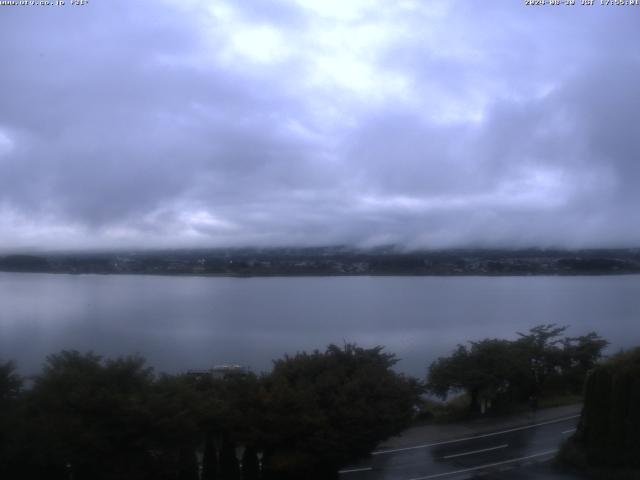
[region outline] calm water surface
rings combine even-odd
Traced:
[[[447,353],[459,342],[490,337],[512,338],[519,332],[541,323],[557,323],[571,326],[569,334],[576,335],[595,330],[613,343],[611,350],[640,344],[640,276],[556,277],[387,277],[229,278],[26,274],[0,273],[0,358],[17,360],[22,373],[36,372],[48,354],[64,349],[90,350],[109,356],[139,352],[158,370],[172,372],[226,362],[244,363],[256,371],[269,370],[272,359],[301,350],[321,349],[330,343],[356,342],[364,346],[384,345],[402,359],[397,369],[422,377],[430,360]]]

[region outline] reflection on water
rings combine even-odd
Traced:
[[[300,350],[321,349],[329,343],[356,342],[364,346],[384,345],[402,359],[397,368],[411,374],[423,376],[428,363],[439,355],[447,354],[456,343],[488,337],[510,337],[539,323],[571,324],[570,335],[596,331],[612,342],[612,349],[640,344],[640,276],[556,277],[351,277],[227,278],[24,274],[0,273],[0,357],[16,359],[24,374],[37,370],[47,354],[63,349],[93,350],[106,356],[141,352],[157,369],[171,372],[229,361],[246,364],[257,371],[269,369],[272,359]]]

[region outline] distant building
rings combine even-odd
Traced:
[[[249,367],[238,364],[227,363],[216,365],[209,369],[196,369],[188,370],[187,375],[191,376],[198,380],[202,378],[222,379],[236,375],[245,375],[249,373]]]
[[[215,365],[210,371],[213,378],[224,378],[231,375],[244,375],[250,372],[249,371],[248,367],[238,364],[222,364],[218,365]]]

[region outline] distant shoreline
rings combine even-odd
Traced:
[[[451,277],[468,276],[496,277],[511,276],[584,276],[640,274],[640,249],[579,250],[573,251],[549,250],[457,250],[410,252],[399,252],[392,250],[363,250],[326,247],[328,248],[269,249],[186,250],[145,252],[59,253],[32,255],[21,254],[0,256],[0,272],[72,274],[114,274],[237,278],[268,277],[421,276]]]
[[[195,273],[157,273],[135,272],[74,272],[52,271],[28,271],[0,270],[0,274],[9,273],[29,275],[33,274],[79,276],[142,276],[165,277],[204,278],[235,278],[239,279],[262,278],[353,278],[361,277],[376,278],[394,277],[433,278],[500,278],[547,277],[591,277],[614,276],[629,276],[640,275],[640,271],[636,272],[599,273],[531,273],[479,274],[454,273],[448,274],[383,273],[378,274],[366,273],[359,274],[345,273],[326,274],[322,273],[314,274],[307,273],[283,274],[249,274],[213,273],[209,274]]]

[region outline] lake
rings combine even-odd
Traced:
[[[107,356],[140,353],[159,371],[175,372],[230,362],[245,364],[255,371],[269,370],[272,359],[304,350],[322,349],[330,343],[356,342],[363,346],[383,345],[400,358],[397,369],[422,378],[430,361],[449,352],[458,343],[490,337],[515,338],[516,333],[545,322],[571,326],[567,333],[576,336],[594,330],[612,342],[608,352],[640,344],[640,276],[540,277],[301,277],[256,278],[69,275],[0,273],[0,358],[17,360],[21,373],[36,373],[48,354],[65,349],[90,350]]]

